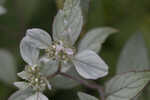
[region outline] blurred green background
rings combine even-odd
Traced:
[[[140,31],[143,35],[146,42],[146,44],[150,52],[150,0],[91,0],[89,5],[89,9],[87,14],[86,15],[86,22],[82,32],[86,32],[92,28],[108,26],[118,29],[120,31],[116,34],[110,36],[104,44],[102,50],[100,54],[105,61],[107,62],[110,67],[110,74],[106,78],[96,81],[103,85],[104,80],[107,80],[115,74],[115,72],[116,64],[122,48],[131,35],[138,31]],[[25,34],[26,29],[31,28],[41,28],[49,32],[50,33],[52,33],[52,25],[54,17],[55,16],[58,9],[58,7],[55,0],[6,0],[6,2],[4,6],[7,8],[8,12],[4,15],[0,16],[0,48],[4,48],[7,49],[14,55],[17,62],[17,68],[19,72],[22,68],[20,67],[25,64],[24,63],[20,56],[19,47],[20,40],[22,39]],[[79,90],[85,91],[92,94],[97,95],[96,92],[82,87],[78,87],[78,88],[67,90],[60,90],[48,93],[47,94],[51,99],[52,100],[76,100],[77,96],[76,97],[76,92]],[[12,86],[8,86],[8,85],[0,81],[0,100],[7,100],[8,96],[13,93],[17,89]]]

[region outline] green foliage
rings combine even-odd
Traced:
[[[80,99],[81,100],[99,100],[93,96],[89,95],[85,93],[79,92],[78,95]]]
[[[97,54],[99,52],[102,46],[102,45],[108,36],[118,31],[112,28],[106,27],[102,27],[104,28],[98,28],[91,30],[88,32],[86,34],[80,42],[79,45],[78,50],[81,51],[85,49],[89,49],[95,51]]]
[[[141,33],[140,32],[135,34],[127,41],[127,42],[124,47],[122,51],[118,62],[117,69],[117,73],[119,73],[131,71],[138,71],[145,70],[150,68],[149,65],[149,61],[148,52],[146,47],[145,42],[143,38]]]
[[[150,78],[150,71],[145,71],[137,72],[139,71],[135,72],[137,71],[133,72],[130,72],[124,73],[120,75],[118,75],[114,77],[108,82],[107,82],[106,86],[107,100],[130,100],[134,98],[138,93],[142,91],[145,86],[149,83],[150,79],[149,76]]]

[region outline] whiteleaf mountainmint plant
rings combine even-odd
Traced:
[[[81,4],[80,0],[65,0],[63,9],[59,10],[54,20],[53,27],[53,33],[51,36],[45,31],[41,29],[37,28],[28,29],[20,44],[20,50],[21,56],[26,63],[24,70],[16,74],[21,78],[21,81],[14,82],[14,84],[19,90],[10,96],[8,100],[48,100],[48,96],[44,95],[44,91],[48,89],[49,90],[53,89],[53,79],[58,83],[65,81],[65,85],[70,83],[75,84],[71,81],[69,79],[73,80],[81,84],[86,86],[91,89],[97,90],[100,96],[100,100],[129,100],[134,99],[135,96],[149,83],[150,79],[150,70],[146,70],[142,71],[138,69],[138,70],[131,71],[129,66],[126,73],[119,74],[115,76],[109,81],[105,84],[105,88],[98,84],[94,82],[88,80],[95,80],[103,77],[107,75],[109,70],[108,66],[97,53],[101,50],[102,45],[106,38],[111,34],[117,32],[115,29],[107,27],[101,28],[97,28],[87,32],[83,38],[79,38],[82,30],[83,22],[83,14],[81,10]],[[85,93],[79,92],[78,94],[79,100],[98,100],[98,98],[89,95]],[[126,64],[122,58],[128,58],[126,54],[121,54],[121,58],[123,60],[119,60],[118,69],[119,70],[125,69],[122,64]],[[6,82],[10,82],[8,78],[6,80],[6,76],[3,72],[4,75],[0,76],[0,79]],[[138,43],[143,45],[145,43],[141,42],[141,38],[139,34],[135,39],[138,40]],[[134,40],[128,41],[128,46],[133,46],[129,43],[133,44]],[[145,53],[141,53],[143,58],[147,60]],[[15,72],[13,69],[10,76],[13,77]],[[137,48],[142,46],[133,45]],[[124,52],[126,53],[128,50],[125,48]],[[4,57],[8,55],[2,55],[2,59]],[[13,81],[17,80],[15,76]],[[9,69],[8,65],[5,70]],[[63,80],[63,77],[68,78]],[[134,47],[130,49],[135,49]],[[0,56],[1,58],[1,51]],[[136,61],[133,62],[136,63]]]

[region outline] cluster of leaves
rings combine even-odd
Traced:
[[[24,60],[27,64],[27,66],[25,66],[25,70],[19,73],[18,74],[19,77],[25,80],[26,81],[16,82],[14,83],[20,90],[14,94],[8,100],[19,99],[21,98],[26,100],[35,99],[47,100],[48,98],[41,93],[45,90],[46,86],[47,87],[51,90],[51,86],[48,81],[52,81],[51,77],[58,74],[62,75],[64,74],[63,72],[67,73],[71,70],[73,70],[74,66],[76,70],[79,74],[79,76],[76,72],[76,76],[82,77],[86,79],[97,79],[101,77],[106,76],[108,73],[108,68],[107,64],[94,52],[98,52],[103,42],[109,34],[116,32],[116,30],[111,28],[99,28],[92,30],[86,34],[86,35],[83,39],[79,41],[79,45],[77,49],[75,43],[76,43],[79,36],[80,35],[83,24],[83,20],[82,13],[80,6],[80,0],[66,0],[64,4],[64,8],[58,11],[53,24],[53,36],[51,40],[51,38],[47,32],[41,29],[35,28],[27,30],[26,35],[22,40],[20,46],[21,55]],[[26,96],[16,96],[21,92],[25,93],[23,95],[29,94]],[[44,54],[40,55],[41,53],[39,52],[43,51],[44,49]],[[63,80],[64,79],[59,79],[59,80]],[[56,80],[58,80],[56,76]],[[62,84],[61,82],[58,83]],[[104,34],[103,36],[101,35]],[[100,37],[102,38],[97,38]],[[30,89],[30,94],[29,92]]]
[[[23,81],[13,83],[20,89],[11,96],[10,96],[9,100],[48,100],[48,98],[42,93],[47,87],[50,91],[53,87],[58,88],[71,88],[80,84],[74,81],[81,81],[80,83],[84,84],[81,80],[89,79],[94,80],[106,76],[108,73],[108,66],[97,54],[100,50],[103,43],[107,37],[111,34],[116,32],[116,30],[108,27],[102,28],[97,28],[90,31],[86,33],[84,37],[80,41],[78,38],[80,34],[83,25],[83,21],[82,12],[80,6],[80,0],[66,0],[64,4],[64,8],[58,11],[53,24],[53,33],[52,37],[45,31],[41,29],[35,28],[27,30],[26,35],[22,40],[20,45],[20,49],[21,55],[23,59],[27,64],[22,72],[18,73],[18,75]],[[133,100],[131,99],[139,100],[144,98],[141,92],[150,81],[150,74],[148,56],[144,41],[140,33],[138,33],[129,39],[122,52],[118,62],[117,69],[117,74],[110,80],[105,84],[105,91],[99,92],[105,96],[100,99],[111,100]],[[16,74],[15,66],[13,59],[15,59],[7,52],[1,49],[0,53],[1,59],[0,61],[2,65],[0,72],[0,79],[7,83],[11,84],[12,82],[16,81]],[[97,98],[81,92],[79,92],[78,95],[80,100],[98,100]],[[95,89],[95,83],[93,84],[89,84],[92,85]],[[69,81],[68,77],[72,79],[75,79]],[[65,78],[64,76],[69,76]]]

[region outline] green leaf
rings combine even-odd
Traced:
[[[66,1],[64,5],[64,9],[59,11],[56,16],[54,21],[53,28],[53,34],[54,40],[62,40],[67,42],[68,44],[68,42],[73,45],[76,41],[80,34],[82,27],[83,23],[83,19],[81,10],[79,4],[80,4],[80,0],[66,0]]]
[[[74,87],[78,85],[79,85],[79,83],[75,81],[59,75],[59,76],[54,77],[54,78],[49,80],[53,87],[59,89],[69,89]],[[56,61],[52,61],[47,59],[43,57],[41,60],[43,62],[44,66],[42,68],[42,73],[47,76],[50,75],[51,75],[57,71],[58,67],[58,65]],[[68,65],[70,66],[68,70],[65,72],[68,74],[75,77],[80,77],[76,71],[73,65],[71,64]],[[64,67],[68,67],[69,66],[64,66],[62,63],[62,69],[67,69]]]
[[[99,100],[95,97],[82,92],[78,92],[79,99],[82,100]]]
[[[150,68],[149,65],[148,53],[147,49],[145,45],[145,42],[141,34],[140,33],[136,33],[138,34],[135,34],[128,40],[123,49],[121,53],[117,67],[117,73],[119,73],[131,71],[135,70],[138,71],[146,69],[149,69]]]
[[[47,76],[52,74],[56,72],[58,68],[58,64],[57,61],[49,60],[48,58],[42,57],[43,58],[39,60],[43,63],[41,63],[42,65],[42,67],[41,72],[45,75]]]
[[[18,82],[14,82],[14,85],[21,90],[23,90],[27,89],[30,85],[26,82],[20,82],[22,81]]]
[[[27,98],[33,94],[33,91],[31,89],[27,89],[25,90],[20,90],[11,95],[8,99],[9,100],[26,100],[26,98]]]
[[[53,87],[61,89],[69,89],[74,87],[78,85],[79,85],[79,83],[75,81],[62,76],[56,76],[54,79],[50,80],[50,84],[51,83]],[[74,66],[70,68],[66,73],[74,77],[79,78],[80,77],[76,71],[74,67]]]
[[[7,11],[4,7],[0,5],[0,15],[2,15],[6,13]]]
[[[106,90],[107,98],[106,100],[130,100],[134,98],[137,94],[142,91],[145,86],[149,83],[150,79],[150,71],[148,70],[149,71],[144,71],[130,72],[119,75],[117,75],[111,79],[111,80],[107,82],[106,86]]]
[[[80,42],[79,45],[78,50],[81,51],[86,50],[84,49],[89,49],[94,51],[98,53],[100,50],[102,46],[102,45],[108,36],[113,33],[117,32],[118,31],[112,28],[106,27],[104,28],[97,28],[92,30],[87,33],[86,34]]]
[[[16,76],[16,69],[15,64],[16,66],[14,59],[14,58],[11,53],[5,50],[2,50],[1,48],[0,53],[0,80],[1,80],[7,83],[12,84],[15,80],[16,82],[17,77]]]
[[[108,73],[108,65],[94,52],[90,50],[86,50],[84,51],[83,51],[79,53],[75,56],[75,59],[73,59],[73,62],[78,73],[83,77],[87,79],[95,79],[93,80],[106,76]]]
[[[31,76],[31,74],[27,73],[29,72],[23,71],[16,74],[18,75],[18,76],[23,79],[28,80]]]

